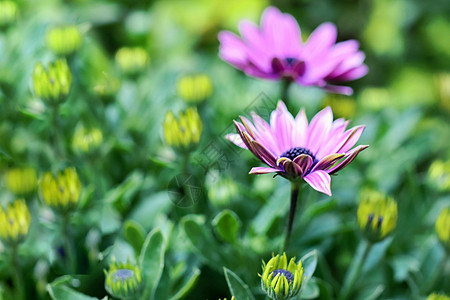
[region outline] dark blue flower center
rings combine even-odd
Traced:
[[[314,163],[316,161],[316,157],[314,155],[309,149],[301,147],[294,147],[296,148],[292,148],[284,152],[281,156],[281,157],[285,157],[290,159],[291,160],[292,160],[299,155],[304,154],[309,155],[312,159]]]
[[[134,272],[132,270],[128,269],[118,269],[114,274],[114,280],[116,281],[120,280],[121,282],[125,282],[127,278],[131,278],[134,276]]]
[[[293,282],[294,278],[294,275],[290,272],[286,270],[282,269],[279,269],[275,270],[271,273],[273,274],[272,279],[276,277],[279,273],[280,274],[284,275],[287,280],[289,283],[289,284]]]
[[[298,59],[290,57],[286,58],[285,59],[285,60],[288,66],[293,66],[295,62],[296,63],[298,60]]]

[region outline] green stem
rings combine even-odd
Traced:
[[[76,260],[77,262],[76,255],[75,246],[73,242],[73,238],[70,226],[70,220],[69,215],[70,214],[66,213],[63,216],[63,223],[64,245],[64,249],[66,254],[67,260],[66,259],[68,271],[73,274],[75,274],[77,269],[77,267]]]
[[[12,249],[12,256],[13,274],[13,278],[14,286],[16,294],[16,300],[25,300],[25,286],[23,277],[20,266],[18,254],[18,245],[14,245]]]
[[[54,104],[52,108],[52,127],[51,144],[52,144],[57,155],[61,158],[63,158],[63,145],[61,144],[60,133],[59,111],[59,104]]]
[[[441,262],[437,268],[435,268],[433,272],[428,278],[422,286],[420,290],[422,294],[427,294],[432,291],[438,280],[442,278],[442,276],[444,276],[443,272],[444,270],[449,256],[448,251],[445,251],[443,258]]]
[[[292,181],[291,186],[291,190],[290,209],[287,230],[283,247],[282,251],[286,251],[289,244],[289,241],[292,230],[294,220],[296,212],[296,209],[300,191],[300,186]]]
[[[356,253],[344,280],[344,284],[339,294],[338,300],[343,300],[348,299],[353,289],[355,283],[359,276],[367,256],[370,251],[372,244],[368,241],[362,238],[361,240]]]
[[[281,88],[280,99],[284,101],[286,104],[287,105],[289,101],[289,88],[292,82],[293,81],[289,80],[285,79],[286,80],[282,80],[282,84]]]

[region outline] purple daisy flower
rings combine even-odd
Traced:
[[[335,83],[357,79],[363,77],[368,72],[368,68],[363,62],[365,58],[364,53],[358,50],[359,44],[357,40],[352,40],[336,43],[337,33],[336,25],[329,23],[324,23],[314,30],[306,42],[302,42],[300,28],[293,15],[282,13],[275,7],[267,7],[263,13],[260,28],[253,23],[245,20],[238,25],[242,38],[229,31],[223,31],[219,33],[220,49],[219,57],[250,76],[274,80],[282,79],[305,86],[317,86],[333,92],[349,95],[354,92],[350,87],[333,85]]]
[[[351,149],[356,143],[364,130],[364,126],[357,126],[346,130],[349,122],[341,118],[334,121],[331,108],[327,107],[318,113],[309,124],[304,109],[300,110],[295,119],[288,111],[283,101],[279,100],[276,111],[271,112],[270,124],[253,112],[252,113],[253,122],[241,116],[242,123],[234,121],[238,134],[229,134],[225,137],[238,146],[249,150],[258,158],[270,167],[253,167],[249,174],[276,173],[292,181],[303,180],[316,190],[325,194],[331,195],[330,183],[331,179],[330,175],[340,171],[356,158],[359,153],[369,145],[361,145]]]

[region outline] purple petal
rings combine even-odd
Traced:
[[[312,158],[308,155],[302,154],[294,158],[293,162],[297,164],[300,168],[302,172],[301,173],[302,175],[307,173],[313,162]]]
[[[283,157],[283,159],[280,158],[277,162],[277,164],[283,168],[284,172],[285,172],[289,175],[302,176],[302,170],[299,165],[295,163],[291,160]]]
[[[332,166],[340,159],[346,155],[343,154],[330,154],[322,159],[316,164],[312,170],[312,172],[316,171],[317,170],[325,170],[325,171]]]
[[[326,90],[333,93],[341,94],[349,96],[353,94],[353,90],[351,87],[345,86],[331,85],[327,84],[324,88]]]
[[[248,149],[244,142],[243,143],[242,139],[239,134],[238,134],[230,133],[232,134],[228,134],[224,137],[228,140],[232,142],[236,145],[242,148],[247,149]]]
[[[346,133],[348,136],[347,138],[341,147],[341,148],[336,151],[336,152],[340,153],[344,153],[351,149],[356,143],[360,137],[365,127],[364,125],[360,125],[362,126],[357,126],[346,131]]]
[[[360,152],[368,147],[368,145],[361,145],[348,152],[346,155],[344,160],[340,162],[340,163],[329,170],[328,169],[329,174],[333,174],[343,169],[344,168],[353,161]]]
[[[259,69],[263,72],[270,73],[271,71],[271,67],[270,63],[273,56],[268,50],[267,43],[259,29],[256,25],[251,22],[245,20],[239,23],[239,30],[244,39],[247,46],[247,51],[248,59]]]
[[[247,63],[247,47],[237,35],[228,31],[223,31],[219,33],[218,38],[221,44],[220,47],[220,51],[219,56],[225,61],[233,65],[237,68],[242,70],[246,67]]]
[[[249,173],[250,174],[265,174],[275,172],[280,172],[281,170],[273,168],[265,167],[253,167]]]
[[[274,138],[276,138],[280,148],[283,152],[288,150],[292,148],[292,133],[294,121],[293,117],[287,110],[286,106],[282,100],[278,101],[277,109],[271,113],[271,118],[270,123]]]
[[[333,80],[338,77],[345,73],[362,65],[365,58],[365,54],[361,52],[357,52],[349,56],[341,61],[336,67],[326,78],[328,80]]]
[[[330,189],[331,178],[330,176],[327,172],[320,170],[308,174],[306,177],[303,178],[312,188],[329,196],[331,196],[331,187]]]
[[[349,122],[342,118],[341,118],[334,121],[328,134],[327,141],[325,144],[323,144],[316,155],[316,158],[320,160],[325,156],[331,154],[336,153],[338,148],[340,148],[343,142],[342,136],[349,123]]]
[[[305,146],[307,142],[308,135],[307,137],[308,127],[308,121],[305,112],[306,111],[302,108],[297,115],[295,119],[295,123],[293,129],[292,135],[293,146],[298,147],[305,147]]]
[[[360,66],[349,70],[342,74],[332,79],[335,81],[344,81],[355,80],[360,78],[364,76],[368,73],[368,67],[364,64]]]
[[[254,146],[258,153],[260,157],[261,157],[266,161],[269,166],[277,166],[276,159],[276,158],[273,153],[272,153],[262,145],[256,141],[252,141],[252,145]]]
[[[317,153],[323,143],[326,142],[326,138],[328,137],[328,133],[332,125],[333,117],[332,111],[330,107],[326,107],[314,116],[314,118],[312,119],[308,129],[308,137],[307,148],[313,153]]]
[[[335,25],[331,23],[323,23],[318,27],[314,30],[306,42],[303,50],[308,57],[314,57],[321,56],[324,51],[326,51],[334,45],[336,41],[337,34],[337,30]]]
[[[280,151],[278,144],[272,134],[272,130],[270,126],[266,121],[256,114],[257,113],[252,112],[251,114],[256,128],[257,134],[257,140],[274,154],[280,154],[284,151]]]

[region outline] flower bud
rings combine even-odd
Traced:
[[[16,3],[12,1],[0,1],[0,27],[2,27],[8,25],[12,23],[17,19],[18,13],[18,7]]]
[[[40,62],[35,66],[32,77],[33,77],[33,86],[35,95],[50,104],[57,104],[65,100],[69,92],[72,80],[72,75],[66,61],[62,59],[59,59],[48,65],[47,70]]]
[[[205,74],[200,74],[196,75],[192,75],[183,77],[177,81],[177,93],[185,102],[190,103],[198,103],[203,101],[210,97],[212,93],[213,88],[212,83],[210,77]]]
[[[450,300],[450,297],[446,295],[434,293],[433,293],[429,295],[426,300]]]
[[[29,194],[34,191],[37,186],[37,173],[35,169],[30,167],[18,167],[14,168],[11,168],[6,171],[5,178],[5,184],[6,188],[13,192],[16,195],[21,196],[25,196]]]
[[[438,190],[443,192],[450,191],[450,160],[445,161],[439,160],[435,160],[430,166],[428,172],[428,180],[430,184]]]
[[[46,36],[46,43],[47,47],[57,55],[66,56],[70,55],[76,51],[81,47],[82,43],[82,36],[80,31],[77,26],[70,25],[65,26],[61,26],[52,28],[47,31]]]
[[[436,221],[435,225],[435,229],[438,237],[440,241],[447,250],[450,251],[450,207],[446,207],[441,210],[441,211]]]
[[[143,48],[137,47],[132,48],[124,47],[118,50],[115,56],[116,61],[124,73],[132,75],[137,73],[143,70],[150,62],[150,58],[147,52]]]
[[[8,244],[17,244],[23,241],[28,232],[29,227],[31,220],[31,216],[25,201],[21,200],[15,200],[12,204],[10,203],[5,209],[0,206],[0,240]]]
[[[303,279],[303,274],[304,270],[302,266],[302,262],[295,263],[295,257],[290,259],[289,264],[285,252],[282,256],[278,255],[271,258],[266,265],[263,261],[261,280],[261,284],[262,288],[271,299],[278,300],[282,300],[294,297],[299,293]]]
[[[185,112],[181,112],[177,119],[172,112],[168,112],[165,117],[164,124],[164,136],[167,144],[176,148],[183,149],[189,149],[194,146],[198,144],[201,135],[202,129],[202,122],[198,113],[196,109],[192,108],[188,108]]]
[[[41,197],[45,204],[59,211],[65,212],[73,210],[76,206],[78,202],[81,189],[81,183],[75,168],[66,168],[55,176],[50,172],[46,172],[43,176],[40,182],[40,189]]]
[[[364,190],[362,193],[361,200],[357,212],[357,220],[360,228],[368,239],[373,242],[377,242],[383,239],[394,230],[397,220],[397,204],[394,199],[380,192],[369,190]]]
[[[136,299],[139,294],[142,280],[141,275],[141,270],[136,266],[129,263],[124,264],[122,263],[117,263],[113,262],[109,267],[108,271],[105,270],[105,288],[111,296],[121,299]]]
[[[95,151],[101,144],[103,140],[103,136],[101,130],[98,128],[87,128],[80,124],[76,127],[72,142],[72,147],[75,152],[82,153],[89,153]]]

